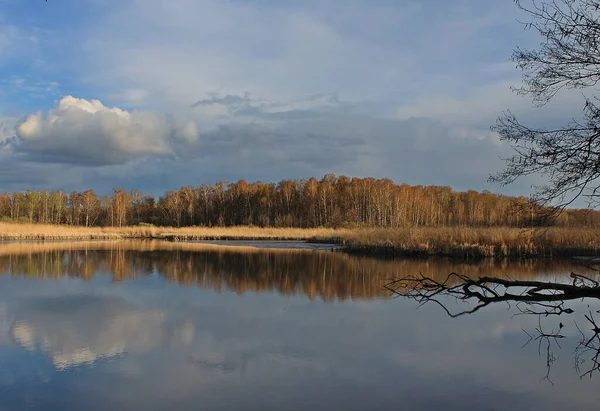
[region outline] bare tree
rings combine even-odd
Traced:
[[[507,110],[491,128],[499,133],[501,139],[510,143],[516,153],[506,160],[507,166],[503,171],[490,177],[491,181],[508,184],[523,176],[538,174],[545,176],[547,183],[537,187],[532,197],[539,203],[564,208],[581,196],[587,197],[591,206],[600,196],[600,110],[595,87],[600,79],[600,0],[527,0],[527,7],[524,0],[515,0],[516,5],[527,15],[530,21],[524,24],[526,28],[537,32],[543,38],[539,50],[514,49],[512,59],[523,72],[523,85],[515,90],[520,94],[532,96],[534,103],[541,107],[564,89],[579,89],[582,93],[582,119],[572,120],[563,127],[552,129],[530,127],[521,123],[514,114]]]

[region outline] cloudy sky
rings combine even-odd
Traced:
[[[271,181],[335,173],[353,176],[389,177],[399,183],[449,185],[457,190],[484,189],[512,194],[528,194],[531,181],[523,181],[505,189],[487,183],[487,176],[502,169],[501,157],[512,153],[489,128],[503,110],[510,109],[535,125],[569,118],[581,101],[562,96],[542,109],[534,109],[529,99],[512,94],[510,86],[518,86],[521,74],[509,60],[514,46],[535,47],[540,41],[534,33],[525,31],[516,19],[524,19],[511,0],[377,0],[169,0],[64,0],[34,1],[0,0],[0,191],[34,188],[76,190],[91,188],[107,193],[113,187],[137,188],[156,195],[168,188],[241,179]]]

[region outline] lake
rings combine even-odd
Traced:
[[[152,241],[122,241],[118,242],[0,243],[0,410],[401,410],[594,410],[599,402],[598,376],[580,378],[592,364],[592,356],[576,356],[573,351],[581,337],[574,321],[581,327],[581,315],[599,309],[597,301],[578,301],[570,304],[580,316],[542,317],[521,314],[508,304],[491,305],[477,313],[452,319],[436,303],[419,307],[413,299],[393,298],[384,286],[390,279],[418,273],[441,279],[453,271],[471,276],[494,275],[502,277],[562,281],[573,271],[590,274],[589,270],[569,262],[536,261],[471,263],[437,259],[386,261],[322,250],[258,249],[245,242],[241,247]],[[564,338],[547,348],[543,340],[527,341],[535,328],[554,329],[561,320],[564,324]],[[465,305],[449,300],[443,302],[451,307]]]

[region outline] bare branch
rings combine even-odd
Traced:
[[[536,106],[543,106],[563,89],[581,89],[583,96],[583,116],[581,120],[572,120],[564,127],[554,129],[532,128],[523,124],[508,110],[500,116],[492,129],[498,133],[501,140],[509,142],[515,151],[513,156],[505,159],[506,169],[490,177],[490,181],[506,185],[521,177],[536,174],[544,175],[548,182],[535,188],[532,199],[541,205],[554,205],[559,210],[573,203],[577,198],[585,197],[592,206],[599,200],[600,176],[600,111],[596,104],[595,87],[600,80],[600,0],[532,0],[529,6],[525,6],[522,0],[514,0],[517,7],[530,19],[524,23],[525,28],[536,32],[544,39],[538,50],[515,49],[511,58],[523,73],[523,85],[513,90],[520,94],[531,95]]]

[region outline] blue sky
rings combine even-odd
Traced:
[[[448,185],[459,190],[472,188],[527,195],[534,180],[525,180],[505,188],[487,184],[487,176],[502,169],[501,157],[512,152],[489,128],[504,109],[510,109],[532,124],[549,124],[570,119],[582,105],[576,95],[561,96],[542,109],[534,109],[529,99],[512,94],[510,86],[519,86],[521,74],[510,60],[513,47],[536,47],[540,40],[516,21],[525,19],[510,0],[332,1],[64,0],[34,1],[0,0],[0,191],[34,188],[80,190],[90,187],[105,193],[114,187],[137,188],[154,194],[184,185],[243,179],[270,181],[335,173],[356,176],[388,177],[399,183]]]

